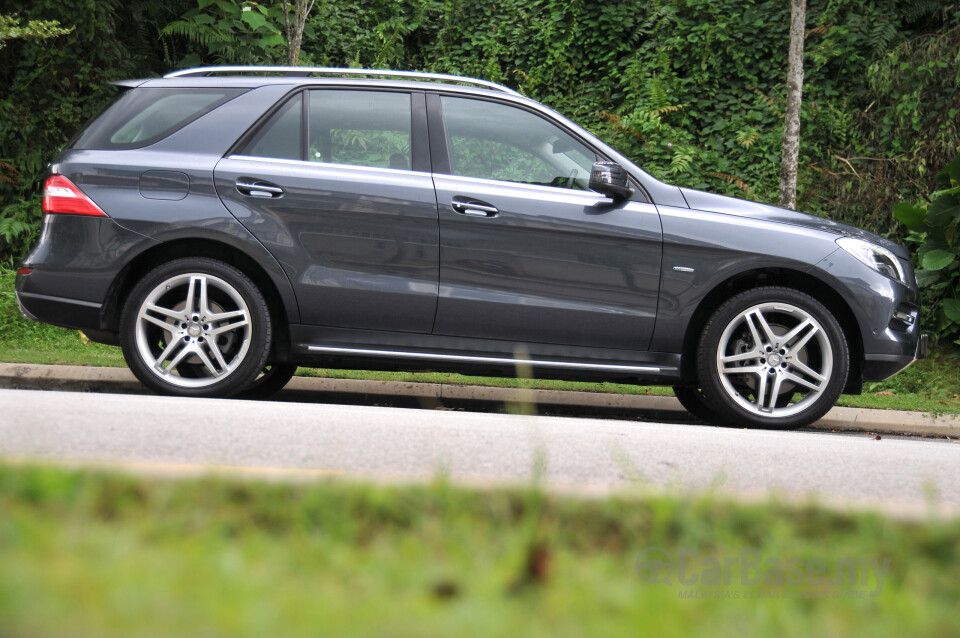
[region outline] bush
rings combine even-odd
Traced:
[[[917,279],[924,292],[928,326],[940,337],[954,340],[960,346],[960,236],[957,231],[960,224],[960,154],[935,176],[937,191],[932,194],[928,205],[898,204],[894,210],[896,217],[911,231],[909,239],[920,245],[916,252],[918,262]]]

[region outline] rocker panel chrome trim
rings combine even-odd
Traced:
[[[367,349],[324,346],[306,345],[307,351],[323,353],[378,356],[384,357],[439,360],[440,361],[458,361],[476,363],[501,364],[521,364],[539,367],[545,367],[643,373],[662,373],[664,368],[652,366],[636,366],[626,365],[585,363],[493,357],[400,351]]]

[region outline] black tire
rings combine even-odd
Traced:
[[[242,399],[260,400],[270,398],[285,387],[295,374],[298,366],[294,364],[284,363],[274,364],[269,362],[263,369],[260,375],[234,397]]]
[[[846,383],[849,367],[849,350],[845,336],[836,318],[823,304],[807,294],[786,287],[761,287],[738,294],[719,307],[705,325],[698,347],[696,365],[703,401],[716,409],[718,417],[714,422],[753,428],[789,429],[806,426],[822,417],[834,405]]]
[[[684,408],[693,416],[701,421],[717,425],[720,418],[718,413],[714,407],[707,402],[700,388],[691,386],[674,386],[673,391],[676,397]]]
[[[214,259],[197,257],[177,259],[159,266],[142,277],[129,294],[122,310],[120,325],[120,340],[124,356],[131,370],[146,387],[161,394],[201,397],[227,397],[236,395],[255,381],[265,366],[273,338],[271,318],[265,299],[254,283],[236,267]]]

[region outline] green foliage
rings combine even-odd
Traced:
[[[275,3],[260,3],[249,1],[238,3],[231,0],[199,0],[196,7],[186,12],[181,18],[163,27],[160,34],[167,38],[181,38],[189,42],[194,50],[178,62],[180,67],[191,67],[206,62],[221,64],[271,64],[286,63],[286,40],[283,34],[284,18],[282,5]],[[305,37],[314,35],[305,30]]]
[[[59,35],[48,39],[26,38],[8,40],[0,50],[0,158],[0,194],[0,258],[21,258],[39,226],[41,215],[38,198],[48,162],[115,93],[110,81],[157,74],[168,69],[180,52],[158,39],[160,27],[174,19],[193,4],[192,0],[78,0],[72,3],[53,0],[8,0],[3,3],[2,14],[13,14],[37,34]]]
[[[33,243],[39,232],[42,220],[40,212],[41,208],[41,197],[37,195],[26,199],[16,201],[0,210],[0,260],[10,259],[16,256],[24,254]]]
[[[61,28],[57,20],[31,20],[24,26],[20,25],[21,19],[16,16],[0,14],[0,48],[4,48],[6,40],[21,38],[28,38],[45,39],[67,34],[71,29]]]
[[[894,209],[895,216],[911,231],[909,239],[918,244],[917,255],[919,264],[917,279],[923,289],[929,317],[928,324],[939,336],[950,339],[956,339],[955,343],[960,344],[960,233],[960,155],[956,155],[950,163],[935,176],[937,191],[932,194],[928,205],[898,204]]]

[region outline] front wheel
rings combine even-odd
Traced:
[[[254,283],[238,269],[221,261],[205,258],[186,258],[168,262],[147,273],[136,285],[127,298],[121,318],[121,346],[129,367],[144,385],[158,393],[210,397],[232,396],[249,386],[261,373],[270,350],[272,335],[270,314],[263,296]]]
[[[704,401],[716,409],[722,420],[738,426],[785,429],[803,427],[821,418],[836,402],[846,382],[849,366],[849,351],[842,329],[833,314],[821,303],[809,295],[784,287],[763,287],[740,293],[719,307],[706,324],[697,351],[697,370]]]
[[[257,378],[238,394],[235,398],[257,400],[270,398],[285,387],[295,374],[298,366],[290,363],[267,363]]]

